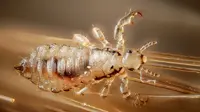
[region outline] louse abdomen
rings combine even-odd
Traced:
[[[29,58],[25,58],[21,61],[20,65],[15,67],[15,69],[17,69],[21,75],[31,80],[31,81],[39,86],[39,88],[46,90],[50,90],[54,92],[57,92],[63,90],[67,90],[73,87],[74,86],[79,85],[81,81],[79,76],[81,76],[87,70],[89,54],[89,49],[85,48],[79,48],[62,45],[58,45],[55,44],[51,45],[45,45],[37,47],[37,49],[31,53]]]
[[[20,66],[16,67],[16,68],[20,73],[23,76],[29,79],[34,83],[38,85],[41,89],[57,92],[64,90],[68,90],[74,87],[75,87],[79,86],[83,84],[87,84],[89,81],[97,79],[100,80],[104,78],[108,74],[112,74],[112,72],[116,71],[117,67],[119,67],[121,61],[119,61],[119,53],[115,51],[111,51],[103,49],[91,49],[83,47],[72,47],[64,45],[60,45],[53,44],[49,45],[45,45],[37,47],[37,49],[31,53],[29,58],[25,58],[21,61]]]

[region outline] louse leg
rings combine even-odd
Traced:
[[[77,91],[75,91],[75,94],[80,95],[84,95],[85,90],[86,91],[93,85],[100,82],[101,81],[92,81],[89,83],[84,87]]]
[[[76,42],[77,42],[77,43],[82,45],[83,46],[90,47],[91,48],[95,46],[88,40],[86,36],[79,34],[74,34],[73,38],[71,39]]]
[[[127,99],[125,98],[128,98],[131,94],[131,93],[128,87],[128,83],[129,83],[128,77],[126,72],[122,73],[119,77],[121,81],[120,90],[121,94],[122,92],[123,98]]]
[[[142,97],[140,94],[136,93],[132,95],[131,94],[131,93],[128,87],[128,81],[129,83],[128,77],[126,72],[125,72],[121,74],[120,77],[121,81],[120,90],[123,95],[123,99],[124,98],[128,100],[131,100],[133,104],[137,107],[140,107],[146,104],[148,100],[148,97]]]
[[[92,29],[94,37],[99,41],[101,42],[104,48],[107,47],[111,47],[111,45],[106,39],[103,33],[100,28],[96,27],[93,25],[93,29]]]
[[[145,79],[143,75],[143,72],[147,74],[148,75],[155,77],[159,77],[161,75],[152,72],[152,71],[149,70],[141,66],[138,70],[139,70],[140,76],[140,77],[141,82],[153,83],[154,85],[156,82],[156,80],[153,80]],[[152,41],[150,42],[149,42],[141,47],[141,48],[137,50],[140,54],[141,53],[148,48],[158,43],[156,42],[158,41]],[[147,59],[144,55],[143,57],[143,62],[146,62],[147,60]]]
[[[111,77],[111,78],[106,80],[105,83],[105,84],[100,93],[100,96],[103,97],[107,97],[109,93],[110,89],[111,86],[115,78],[116,77]]]
[[[143,82],[151,83],[155,84],[156,82],[156,80],[151,80],[144,78],[143,73],[144,72],[140,71],[140,81]]]
[[[149,75],[154,77],[158,77],[161,75],[156,73],[155,73],[143,67],[140,67],[139,71],[140,70],[139,74],[140,72],[140,78],[141,82],[153,83],[154,85],[156,82],[156,80],[152,80],[146,79],[144,78],[143,73],[144,72]]]
[[[132,102],[135,106],[136,107],[141,107],[147,104],[148,100],[148,96],[143,96],[137,93],[136,92],[133,96]]]
[[[141,48],[137,50],[137,51],[141,53],[148,48],[158,43],[156,42],[158,41],[152,41],[150,42],[149,42],[141,47]]]
[[[143,15],[139,12],[132,11],[130,10],[128,14],[127,14],[122,18],[120,19],[115,27],[114,34],[114,39],[118,40],[117,41],[117,45],[116,46],[117,50],[119,50],[123,52],[124,50],[124,40],[125,42],[124,38],[123,33],[124,35],[124,26],[131,24],[133,24],[132,18],[133,18],[138,15],[142,16]]]

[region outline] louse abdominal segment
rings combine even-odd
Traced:
[[[136,72],[140,74],[140,80],[143,82],[149,82],[156,83],[156,80],[148,80],[143,77],[144,72],[146,75],[159,77],[159,75],[143,67],[147,60],[147,57],[142,54],[142,52],[151,46],[156,44],[156,41],[150,42],[146,44],[137,50],[129,50],[125,53],[124,36],[124,26],[129,25],[133,23],[133,18],[143,15],[139,12],[131,11],[120,19],[115,27],[114,34],[114,38],[117,42],[114,48],[106,39],[102,31],[98,28],[94,26],[92,30],[95,38],[102,43],[102,48],[98,48],[93,44],[84,36],[80,34],[74,34],[73,39],[74,43],[78,43],[78,46],[61,45],[53,44],[47,45],[43,45],[38,47],[31,53],[29,57],[22,59],[19,65],[14,67],[21,75],[29,79],[41,89],[43,90],[55,92],[67,91],[73,89],[76,94],[82,94],[92,85],[101,81],[105,80],[105,84],[100,92],[100,96],[105,97],[108,95],[112,83],[116,77],[119,77],[121,81],[120,90],[124,98],[128,98],[131,94],[128,85],[127,70]]]

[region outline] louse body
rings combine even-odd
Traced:
[[[146,44],[137,50],[127,50],[125,53],[124,38],[124,26],[128,25],[133,23],[131,19],[138,15],[142,16],[140,12],[131,11],[120,19],[115,28],[114,35],[114,39],[116,39],[117,43],[116,47],[112,47],[110,43],[105,38],[102,31],[98,27],[93,27],[94,37],[102,43],[103,47],[98,47],[94,45],[84,36],[80,34],[75,34],[73,38],[74,43],[78,43],[75,46],[51,44],[49,45],[43,45],[38,47],[32,52],[28,58],[24,58],[20,63],[19,66],[15,66],[15,69],[17,69],[21,75],[29,79],[34,83],[38,85],[38,87],[44,90],[55,92],[66,91],[72,89],[76,90],[78,88],[82,88],[74,92],[77,94],[83,94],[90,86],[103,80],[105,80],[105,84],[100,92],[100,96],[107,96],[109,92],[110,87],[115,78],[119,77],[121,81],[120,90],[124,98],[130,97],[131,93],[128,88],[127,70],[138,72],[140,76],[141,81],[146,81],[155,83],[155,80],[148,80],[143,77],[143,73],[153,76],[160,76],[152,72],[142,66],[147,61],[147,57],[142,54],[143,51],[149,47],[157,43],[158,42],[150,42]]]
[[[80,47],[82,46],[77,47],[62,45],[50,44],[52,45],[47,45],[39,46],[36,50],[32,52],[29,58],[25,58],[20,62],[21,68],[21,74],[25,77],[31,80],[33,83],[38,84],[39,88],[50,91],[55,92],[59,92],[63,90],[68,90],[78,86],[85,85],[93,81],[99,81],[105,78],[110,78],[122,69],[122,58],[120,53],[114,50],[93,48],[92,49],[85,47]]]

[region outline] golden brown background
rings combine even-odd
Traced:
[[[200,99],[170,98],[152,98],[146,106],[142,108],[136,108],[129,103],[123,100],[119,92],[119,84],[117,80],[112,87],[111,96],[106,99],[101,99],[98,95],[92,94],[87,94],[84,96],[74,96],[72,92],[55,94],[44,92],[40,90],[30,82],[22,77],[17,75],[13,68],[13,66],[19,62],[21,58],[27,56],[32,49],[41,44],[58,42],[50,39],[53,37],[70,39],[73,33],[81,33],[87,35],[92,41],[91,29],[93,24],[100,27],[104,32],[106,36],[111,43],[115,43],[113,39],[113,33],[114,27],[117,22],[130,8],[141,11],[144,15],[143,19],[137,18],[134,26],[127,27],[125,31],[127,48],[137,48],[141,46],[145,43],[152,40],[157,40],[159,44],[151,48],[151,50],[176,54],[195,56],[200,56],[199,48],[200,36],[200,9],[198,0],[115,0],[1,0],[0,3],[0,82],[0,94],[2,94],[16,99],[16,103],[10,103],[0,100],[0,111],[3,112],[58,112],[80,112],[88,111],[75,106],[71,102],[68,98],[83,102],[101,109],[112,112],[155,112],[159,111],[166,112],[199,112]],[[131,90],[134,92],[153,94],[163,94],[167,95],[180,93],[168,90],[131,82]],[[176,78],[174,80],[178,79],[187,84],[199,87],[200,76],[196,74],[174,73],[170,72],[163,72]],[[94,86],[91,90],[98,92],[101,86]],[[65,41],[59,40],[60,43],[65,43]]]

